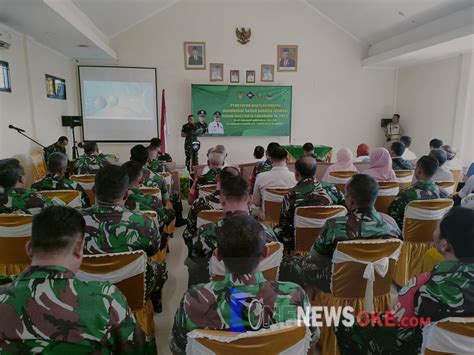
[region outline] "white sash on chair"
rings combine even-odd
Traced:
[[[396,178],[398,183],[402,184],[403,183],[411,183],[413,179],[413,174],[411,174],[411,175],[403,177],[398,177]]]
[[[408,218],[422,220],[439,220],[444,217],[445,214],[450,210],[452,206],[435,210],[431,210],[420,208],[415,207],[408,205],[405,211],[404,218]]]
[[[462,197],[461,204],[462,207],[474,209],[474,193],[472,193],[467,196],[463,198]]]
[[[467,336],[450,332],[437,326],[437,323],[449,321],[451,322],[464,323],[474,323],[474,317],[450,317],[430,324],[430,325],[423,328],[423,343],[422,350],[428,349],[434,351],[453,354],[472,354],[474,347],[474,338]]]
[[[372,262],[363,260],[356,259],[336,249],[333,255],[332,262],[334,268],[334,264],[345,262],[355,262],[366,265],[363,275],[363,278],[367,280],[364,303],[364,308],[368,313],[373,312],[374,308],[374,299],[373,290],[375,279],[375,272],[381,277],[385,277],[388,271],[390,259],[398,260],[401,250],[402,242],[394,239],[394,240],[371,241],[371,243],[386,243],[395,242],[400,244],[391,255]],[[347,242],[340,242],[338,243],[350,244],[358,241],[349,241]]]
[[[310,217],[301,216],[296,213],[295,212],[294,223],[295,227],[298,228],[322,228],[327,220],[327,219],[312,218]],[[338,208],[342,207],[342,210],[338,213],[330,217],[331,218],[337,217],[340,216],[344,216],[347,214],[347,210],[342,206],[337,206]],[[335,207],[329,206],[323,206],[329,208],[333,208]]]
[[[329,174],[328,178],[328,182],[334,184],[345,184],[352,178],[350,177],[342,178],[334,176],[330,174]]]
[[[384,197],[393,196],[397,196],[399,192],[399,187],[397,186],[398,187],[384,189],[380,188],[378,194],[378,196]]]
[[[264,190],[263,195],[263,199],[264,201],[275,202],[281,203],[282,202],[285,195],[283,195],[275,193],[269,192],[271,191]],[[277,187],[271,187],[274,188],[279,188]]]
[[[31,236],[32,232],[32,224],[30,223],[29,223],[21,225],[8,227],[4,226],[0,226],[0,238],[3,237],[24,237]]]

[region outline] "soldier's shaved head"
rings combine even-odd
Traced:
[[[119,204],[123,205],[128,188],[129,182],[129,178],[126,169],[120,166],[114,165],[108,165],[100,169],[99,169],[95,177],[95,193],[97,201],[110,204]]]
[[[53,174],[60,174],[64,173],[65,169],[67,168],[68,160],[66,155],[62,153],[58,152],[57,152],[50,154],[47,166],[49,173]]]
[[[312,177],[316,174],[317,168],[317,163],[315,159],[310,156],[303,156],[296,161],[295,165],[295,169],[302,178],[307,178]]]
[[[360,208],[364,208],[373,207],[378,194],[379,187],[377,181],[372,177],[368,175],[362,174],[354,174],[346,186],[346,201],[349,209]]]
[[[139,183],[143,175],[143,168],[141,164],[135,161],[129,161],[125,163],[122,166],[126,171],[129,178],[129,184],[132,185],[139,185]]]
[[[4,159],[0,160],[0,186],[4,188],[9,188],[14,187],[18,183],[21,178],[25,176],[25,172],[24,169],[18,160],[14,158],[10,158],[8,159]]]
[[[236,176],[229,177],[221,181],[220,188],[220,192],[226,201],[246,202],[249,196],[249,185],[240,175]]]

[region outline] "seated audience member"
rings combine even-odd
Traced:
[[[412,316],[427,318],[433,323],[451,317],[474,317],[474,311],[474,236],[474,210],[455,207],[446,215],[433,235],[434,243],[437,250],[443,255],[444,260],[437,264],[431,272],[418,274],[406,284],[404,288],[399,292],[398,300],[393,309],[395,321],[400,321],[403,317],[407,320]],[[420,327],[411,328],[395,327],[361,327],[356,324],[352,327],[338,327],[337,334],[341,354],[360,355],[381,354],[381,350],[387,354],[421,354],[422,339]],[[429,335],[430,328],[425,328],[423,332],[425,336]],[[459,353],[470,353],[472,347],[465,352],[459,348]],[[460,346],[452,339],[446,339],[454,342],[449,346]],[[358,341],[353,341],[356,333]]]
[[[315,148],[313,144],[309,142],[307,142],[302,146],[303,152],[303,156],[309,156],[317,160],[318,160],[318,158],[314,153],[314,148]]]
[[[216,191],[209,195],[201,197],[194,201],[189,211],[186,222],[187,226],[183,233],[183,238],[185,243],[188,247],[188,253],[190,249],[190,244],[197,231],[197,220],[199,212],[206,210],[222,210],[220,198],[221,182],[231,177],[240,175],[239,170],[235,167],[224,167],[216,178]]]
[[[99,152],[98,146],[96,142],[90,141],[82,144],[84,151],[84,155],[80,156],[74,163],[74,169],[76,174],[94,174],[102,167],[110,164],[105,155]]]
[[[224,165],[224,157],[222,153],[213,150],[209,153],[207,163],[208,171],[200,176],[196,176],[194,179],[189,196],[188,201],[189,204],[193,204],[195,200],[199,197],[199,190],[201,186],[206,185],[211,185],[216,184],[217,177],[220,173]]]
[[[75,274],[82,263],[85,226],[84,220],[79,212],[69,207],[54,206],[46,208],[33,218],[31,241],[27,245],[27,252],[31,259],[31,266],[18,276],[13,283],[0,287],[0,311],[2,316],[0,320],[0,353],[5,354],[47,353],[51,354],[108,353],[118,353],[125,351],[132,353],[156,353],[156,345],[154,340],[147,337],[137,324],[125,297],[115,286],[108,282],[86,282],[76,279]]]
[[[334,171],[357,171],[357,169],[353,163],[353,155],[350,149],[346,148],[342,148],[337,151],[336,156],[336,162],[328,166],[322,179],[320,179],[324,182],[330,182],[330,173]]]
[[[414,161],[418,158],[417,157],[409,148],[410,147],[412,142],[412,138],[409,136],[402,136],[399,141],[405,145],[405,150],[402,156],[402,158],[408,161]]]
[[[442,149],[443,143],[444,142],[440,139],[434,138],[436,139],[432,139],[429,143],[430,150],[437,149]]]
[[[265,152],[265,148],[259,145],[255,147],[253,154],[255,161],[255,162],[259,162],[264,161],[263,156],[264,158]]]
[[[395,221],[387,215],[376,211],[374,206],[378,193],[378,184],[372,177],[362,174],[355,174],[346,186],[345,202],[349,212],[346,216],[335,217],[327,220],[312,247],[308,256],[301,256],[283,257],[280,273],[280,280],[294,280],[301,285],[307,284],[318,287],[325,292],[330,292],[330,288],[332,257],[338,242],[343,241],[361,239],[374,239],[391,237],[398,238],[402,234]]]
[[[42,196],[32,189],[26,188],[26,178],[24,169],[18,160],[13,158],[0,160],[0,213],[7,214],[27,214],[31,215],[39,213],[42,208],[52,205],[52,202],[47,198]]]
[[[45,162],[47,163],[51,154],[57,152],[65,154],[67,157],[66,149],[65,149],[68,144],[68,138],[64,136],[62,136],[58,138],[57,142],[56,142],[45,148],[44,149]]]
[[[381,181],[396,181],[396,176],[394,171],[392,167],[392,160],[390,154],[386,148],[378,147],[370,152],[370,164],[368,169],[364,170],[364,174],[371,176],[378,182]]]
[[[148,154],[148,161],[147,168],[151,171],[158,174],[158,173],[171,172],[170,168],[166,165],[164,161],[158,159],[159,149],[160,148],[153,145],[149,145],[147,148]]]
[[[131,161],[135,161],[141,164],[143,168],[143,180],[142,182],[145,187],[159,188],[161,192],[162,196],[162,200],[165,205],[169,198],[168,188],[164,179],[162,176],[148,169],[147,164],[149,159],[148,156],[148,150],[142,145],[135,145],[130,151],[131,156],[130,159]]]
[[[261,207],[264,192],[266,188],[275,187],[284,187],[291,188],[296,185],[296,179],[294,173],[289,170],[287,164],[287,152],[283,147],[279,146],[271,150],[271,154],[270,158],[272,163],[272,170],[258,174],[255,183],[253,194],[253,204],[257,207]]]
[[[451,171],[445,168],[445,164],[447,160],[447,155],[445,151],[441,149],[434,149],[430,151],[429,155],[438,161],[438,168],[435,174],[432,178],[432,180],[436,182],[439,181],[454,181],[453,175]]]
[[[225,220],[234,216],[245,215],[249,215],[249,195],[247,182],[240,176],[230,177],[221,181],[220,192],[220,199],[223,210],[225,214],[224,219],[212,224],[207,224],[199,227],[195,235],[191,241],[189,255],[185,263],[188,267],[189,271],[189,281],[188,285],[198,284],[209,280],[208,263],[214,250],[217,246],[218,236],[217,232],[222,226]],[[272,229],[262,223],[265,233],[265,242],[277,241],[276,237]]]
[[[461,199],[473,193],[474,193],[474,175],[471,175],[467,180],[462,188],[457,194],[454,199],[456,204],[459,204]]]
[[[214,147],[209,149],[207,157],[208,155],[208,158],[210,154],[214,152],[214,153],[218,153],[222,155],[223,159],[223,163],[222,167],[226,167],[229,166],[226,161],[228,155],[226,151],[226,148],[222,145],[218,145]],[[209,165],[208,165],[203,168],[201,175],[206,175],[209,171],[210,170]]]
[[[447,157],[447,160],[445,164],[444,163],[444,168],[448,170],[462,170],[462,165],[460,161],[456,157],[457,152],[454,148],[449,145],[443,145],[442,148],[446,153]]]
[[[272,163],[270,158],[271,152],[273,149],[280,146],[278,143],[274,142],[270,142],[267,147],[265,154],[266,156],[266,160],[262,162],[257,162],[249,179],[250,183],[250,189],[251,193],[253,193],[254,185],[258,174],[269,171],[272,169]]]
[[[449,194],[443,189],[436,185],[432,179],[438,168],[438,161],[430,156],[422,156],[417,162],[414,174],[417,181],[412,186],[405,189],[401,190],[395,199],[390,205],[388,209],[388,214],[393,217],[402,230],[405,210],[409,202],[416,200],[428,200],[442,198],[448,198]]]
[[[156,147],[158,148],[158,154],[156,158],[157,160],[165,162],[172,162],[172,158],[168,153],[164,152],[162,152],[161,148],[162,142],[160,138],[156,137],[150,140],[150,142],[149,146]]]
[[[291,251],[295,249],[294,222],[296,208],[304,206],[311,206],[344,205],[344,195],[332,184],[318,181],[315,176],[317,169],[317,163],[315,159],[309,156],[304,156],[295,162],[295,175],[298,182],[295,187],[290,190],[283,200],[279,223],[276,229],[278,238],[284,245],[286,251]]]
[[[160,233],[163,233],[165,226],[170,224],[175,218],[175,214],[173,210],[164,207],[160,198],[156,196],[144,193],[140,188],[143,177],[143,168],[140,163],[134,161],[130,161],[123,164],[122,166],[127,172],[129,178],[128,197],[125,203],[125,207],[133,211],[154,211],[157,213],[160,229]]]
[[[32,188],[39,191],[46,190],[75,190],[81,192],[81,202],[83,208],[90,206],[90,201],[81,185],[76,181],[66,178],[65,175],[67,169],[68,161],[67,156],[61,153],[56,152],[51,154],[47,164],[48,174],[41,180],[33,184]]]
[[[368,162],[370,161],[369,154],[369,146],[366,144],[363,143],[358,145],[356,153],[356,159],[354,159],[354,162]]]
[[[391,146],[392,166],[393,170],[412,170],[413,168],[412,164],[408,161],[402,158],[405,148],[404,144],[400,142],[394,142]]]
[[[240,215],[226,218],[222,223],[217,233],[217,257],[223,261],[228,271],[225,276],[223,281],[216,281],[191,287],[184,295],[176,314],[170,340],[170,349],[175,354],[186,354],[187,334],[195,329],[208,329],[237,331],[256,330],[247,315],[254,314],[250,306],[256,302],[260,305],[262,312],[260,316],[263,322],[259,323],[262,328],[266,324],[280,323],[296,319],[298,307],[310,307],[309,301],[305,292],[300,286],[290,282],[266,281],[262,273],[255,271],[260,261],[267,256],[268,250],[265,244],[264,228],[249,215]],[[232,314],[237,308],[240,329],[236,330]],[[318,330],[312,328],[314,341]]]
[[[128,189],[129,179],[126,170],[120,166],[108,165],[97,172],[95,179],[95,187],[96,205],[82,211],[86,224],[86,231],[84,241],[84,253],[88,255],[97,254],[102,254],[142,250],[149,256],[155,255],[160,249],[161,238],[158,228],[152,218],[138,211],[132,211],[124,207],[128,197]],[[155,306],[157,301],[155,295],[166,279],[165,264],[151,261],[147,262],[146,286],[147,295],[152,295],[152,300]]]

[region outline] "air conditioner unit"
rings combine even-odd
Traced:
[[[0,30],[0,49],[7,49],[10,47],[11,41],[11,36],[8,32]]]

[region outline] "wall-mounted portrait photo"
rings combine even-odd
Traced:
[[[298,47],[297,45],[277,45],[277,64],[278,62],[277,71],[297,71],[297,67]]]
[[[230,82],[233,83],[239,83],[240,79],[240,74],[239,70],[230,70]]]
[[[205,42],[184,42],[184,50],[185,70],[191,70],[195,69],[198,70],[206,70],[205,47]]]
[[[270,64],[262,64],[261,67],[261,81],[264,82],[274,82],[274,65]]]
[[[209,69],[210,81],[223,81],[224,71],[224,64],[220,63],[210,63]]]
[[[256,74],[255,70],[247,70],[246,73],[246,83],[255,83],[256,78]]]

